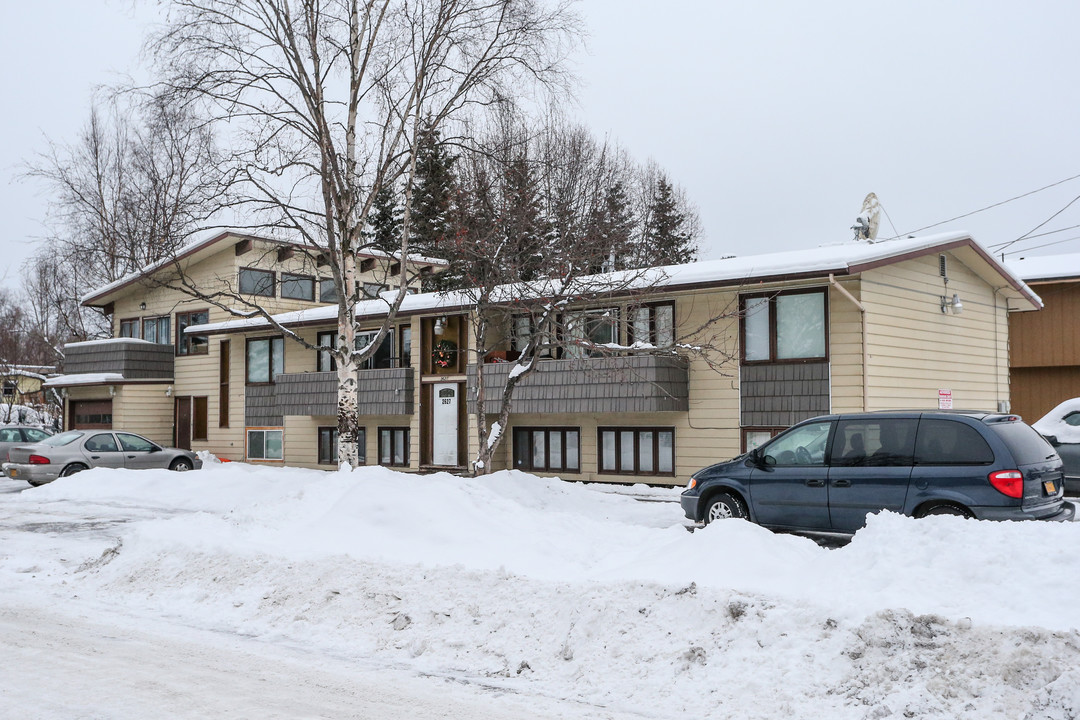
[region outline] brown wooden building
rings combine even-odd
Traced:
[[[1044,307],[1040,312],[1009,313],[1010,354],[1010,389],[1012,410],[1033,423],[1065,399],[1080,397],[1080,253],[1062,255],[1042,256],[1009,261],[1008,266],[1043,299]]]

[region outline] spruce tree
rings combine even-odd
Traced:
[[[402,211],[398,203],[398,194],[391,186],[382,186],[374,198],[365,233],[367,241],[378,249],[390,254],[394,254],[400,252],[401,240]]]
[[[412,252],[432,257],[443,257],[451,225],[450,213],[455,183],[453,166],[457,158],[450,154],[437,130],[424,128],[418,143],[416,170],[413,187],[413,205],[410,217],[410,248]]]
[[[641,266],[668,265],[690,263],[696,261],[697,249],[695,239],[689,229],[686,215],[680,208],[674,189],[665,176],[662,174],[658,176],[649,209],[649,221],[645,236],[645,245],[643,249]]]

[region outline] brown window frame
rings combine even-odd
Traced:
[[[245,386],[265,386],[274,384],[274,352],[275,340],[280,340],[281,356],[281,373],[284,374],[285,370],[285,347],[284,336],[280,335],[266,336],[246,338],[245,345],[244,374]],[[250,381],[250,347],[253,342],[269,341],[269,349],[268,358],[269,364],[268,381]]]
[[[581,472],[581,437],[580,426],[517,426],[512,428],[512,460],[514,469],[530,472]],[[538,433],[545,433],[545,462],[543,467],[537,467],[533,461],[534,435]],[[562,465],[555,467],[551,465],[551,441],[552,433],[561,433],[561,449]],[[566,464],[567,452],[567,436],[570,432],[577,435],[577,466],[571,467]],[[522,433],[528,435],[528,447],[525,455],[527,462],[518,464],[519,452],[519,437]]]
[[[676,430],[674,426],[603,426],[597,428],[597,473],[608,475],[628,475],[652,477],[675,477],[677,468]],[[647,432],[653,433],[653,444],[654,472],[641,471],[639,467],[640,459],[640,435]],[[622,436],[624,432],[634,432],[634,469],[628,470],[621,467],[622,454],[621,450]],[[670,431],[672,438],[671,459],[672,471],[660,471],[660,458],[659,435]],[[604,469],[603,464],[603,436],[605,432],[615,432],[615,469]]]
[[[207,335],[190,335],[183,333],[186,327],[202,323],[191,322],[191,316],[202,314],[206,316],[205,322],[209,322],[209,309],[200,309],[202,310],[179,311],[175,313],[176,338],[175,355],[205,355],[209,353],[209,339]],[[202,338],[204,342],[193,351],[190,343],[194,338]],[[186,318],[189,322],[182,327],[181,318]]]
[[[316,372],[336,372],[337,368],[336,357],[332,352],[326,351],[316,350]],[[323,345],[323,338],[329,336],[332,344],[337,331],[322,331],[316,333],[316,347],[332,347],[332,345]]]
[[[253,297],[276,297],[276,273],[272,270],[254,267],[242,267],[238,269],[237,284],[237,292],[244,295],[249,295]],[[268,288],[269,292],[264,292],[248,291],[243,289],[243,281],[242,277],[245,272],[257,273],[264,275],[269,275],[269,284]],[[260,283],[256,283],[256,287],[260,287]]]
[[[408,467],[410,464],[410,447],[411,443],[410,430],[409,426],[379,426],[377,429],[378,435],[377,450],[378,464],[385,467]],[[396,444],[395,439],[398,432],[403,432],[403,450],[402,455],[405,461],[401,463],[396,463],[392,461],[383,464],[384,450],[383,433],[388,431],[390,434],[390,442],[391,444],[389,456],[393,459]]]
[[[671,331],[673,344],[675,340],[675,300],[669,300],[647,303],[643,303],[632,305],[628,308],[626,321],[628,345],[640,341],[660,347],[658,340],[658,330],[657,309],[670,306],[672,317]],[[649,312],[649,325],[648,338],[638,338],[635,334],[635,317],[638,311],[646,308]]]
[[[319,426],[317,430],[317,463],[321,465],[338,465],[340,455],[331,451],[337,443],[336,439],[340,429],[335,426]],[[357,441],[360,466],[366,464],[366,428],[360,427],[357,431]]]
[[[119,320],[118,325],[118,338],[142,339],[142,322],[140,317],[134,318],[127,318]],[[134,329],[135,334],[124,335],[124,331],[125,327]]]
[[[789,428],[788,427],[774,426],[751,426],[741,428],[740,438],[741,442],[741,452],[748,452],[747,435],[753,432],[767,432],[770,434],[769,441],[770,441],[782,432]]]
[[[280,288],[279,292],[282,299],[294,299],[314,302],[316,294],[316,285],[317,279],[315,276],[297,273],[293,273],[281,272],[278,281]],[[304,296],[286,295],[285,292],[286,283],[292,281],[298,281],[301,280],[311,281],[311,291],[310,296]]]
[[[246,426],[244,433],[245,446],[244,444],[245,458],[248,462],[270,463],[284,463],[284,428],[281,426]],[[249,453],[250,447],[250,435],[252,431],[263,432],[281,432],[281,458],[252,458]]]
[[[229,428],[229,414],[230,408],[229,397],[231,366],[231,343],[229,339],[219,341],[219,417],[218,422],[219,428]]]
[[[208,440],[208,400],[207,396],[192,396],[192,414],[191,441],[204,441]]]
[[[146,316],[141,319],[141,325],[142,339],[147,339],[147,326],[151,324],[155,326],[155,338],[152,342],[165,345],[171,343],[171,329],[167,327],[163,336],[159,331],[161,328],[161,321],[163,320],[169,323],[171,319],[169,315],[161,315],[159,316]]]
[[[746,365],[765,365],[798,364],[828,362],[830,357],[829,291],[824,287],[811,287],[755,293],[741,294],[739,298],[739,351],[740,363]],[[824,354],[820,356],[801,358],[785,358],[781,359],[777,357],[777,305],[776,301],[777,297],[815,293],[823,296],[823,316]],[[769,358],[762,360],[746,360],[746,301],[762,298],[768,299],[769,327]]]

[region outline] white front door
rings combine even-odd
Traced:
[[[433,403],[432,420],[432,465],[458,466],[458,419],[459,385],[455,383],[440,383],[433,385],[432,392]]]

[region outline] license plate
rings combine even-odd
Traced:
[[[1053,495],[1056,491],[1056,484],[1052,481],[1044,481],[1043,483],[1045,491],[1049,495]]]

